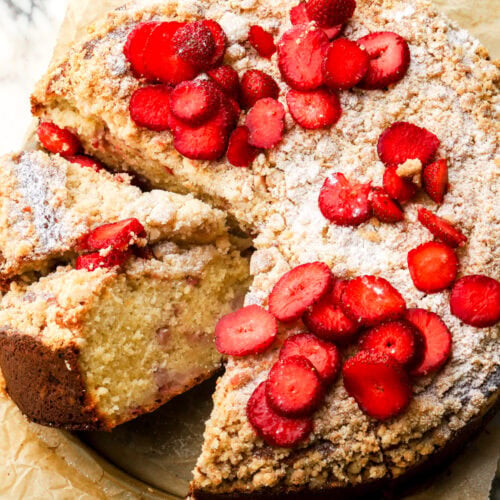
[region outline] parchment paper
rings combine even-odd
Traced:
[[[0,498],[88,499],[95,498],[174,498],[138,480],[123,472],[81,442],[79,438],[71,434],[29,423],[2,390],[3,380],[0,374]],[[422,492],[412,496],[410,500],[487,500],[498,463],[500,436],[500,416],[497,416],[455,461],[447,471],[433,479],[432,484]],[[479,38],[494,58],[500,57],[500,0],[434,0],[438,7]],[[85,33],[85,26],[108,10],[122,4],[124,0],[70,0],[53,57],[59,58],[70,45]],[[98,435],[89,440],[98,448],[102,444]]]

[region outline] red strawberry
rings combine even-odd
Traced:
[[[143,226],[136,217],[116,222],[103,225],[92,230],[86,237],[82,247],[92,250],[99,250],[109,248],[122,251],[126,250],[130,245],[134,243],[137,238],[145,236],[145,231]]]
[[[270,370],[266,386],[266,394],[270,407],[279,414],[288,417],[298,417],[311,415],[318,407],[321,403],[324,395],[324,390],[322,381],[312,363],[307,358],[300,356],[291,356],[277,361]]]
[[[384,189],[376,187],[373,187],[370,196],[370,200],[373,213],[380,221],[388,223],[393,223],[402,221],[404,218],[404,214],[399,204],[388,195]]]
[[[452,225],[447,221],[439,217],[423,207],[417,209],[419,222],[427,228],[434,236],[442,241],[449,246],[454,248],[458,246],[463,246],[467,241],[467,237],[459,230]]]
[[[333,286],[332,293],[332,299],[334,303],[340,305],[342,295],[346,287],[350,280],[344,279],[336,279]]]
[[[205,69],[209,67],[209,63],[215,52],[215,42],[210,29],[206,25],[203,21],[196,21],[187,24],[179,28],[175,33],[173,37],[173,44],[179,56],[188,63],[200,69]]]
[[[246,411],[247,418],[254,429],[257,433],[267,444],[271,446],[292,448],[305,440],[312,430],[312,419],[308,417],[302,418],[290,418],[281,416],[274,411],[268,404],[266,393],[266,386],[267,382],[262,382],[254,391],[247,404]]]
[[[342,111],[340,101],[336,94],[324,89],[319,89],[311,91],[299,91],[292,89],[288,91],[286,98],[289,110],[295,121],[302,127],[306,129],[316,129],[329,127],[337,122],[340,118]]]
[[[129,110],[131,118],[138,126],[148,128],[149,130],[162,131],[171,128],[173,122],[170,107],[170,97],[171,87],[167,85],[150,85],[136,90],[132,96],[129,105]]]
[[[261,27],[257,25],[251,25],[249,32],[249,41],[252,46],[256,49],[260,56],[267,58],[270,58],[276,51],[276,46],[272,34],[266,31]]]
[[[281,278],[275,285],[269,297],[269,311],[279,320],[285,322],[293,321],[297,319],[313,304],[328,292],[332,285],[332,275],[330,270],[326,264],[319,262],[314,262],[297,266],[285,274]]]
[[[355,0],[308,0],[306,4],[306,10],[309,18],[317,23],[321,27],[330,27],[345,23],[353,15],[356,5]]]
[[[178,29],[182,28],[186,24],[172,21],[159,23],[153,30],[146,43],[144,51],[144,66],[147,77],[152,80],[158,80],[168,84],[175,85],[183,81],[193,79],[199,72],[198,68],[182,59],[179,55],[173,42],[174,37]]]
[[[271,314],[261,307],[257,305],[250,305],[222,317],[218,322],[215,329],[215,341],[217,350],[224,354],[235,356],[245,356],[251,354],[257,354],[263,352],[272,345],[277,335],[277,323],[275,319]]]
[[[125,56],[130,63],[134,75],[139,78],[145,76],[144,55],[145,46],[152,32],[157,26],[159,22],[146,22],[144,23],[140,23],[135,26],[129,34],[123,50]]]
[[[455,284],[452,290],[450,298],[450,307],[452,314],[465,323],[477,327],[485,327],[495,325],[500,319],[500,283],[495,279],[482,275],[470,275],[459,279]]]
[[[425,165],[431,160],[439,146],[440,142],[436,136],[427,130],[407,122],[395,122],[380,135],[377,148],[381,161],[387,165],[399,165],[410,159],[419,159]]]
[[[215,51],[212,57],[208,62],[207,66],[211,68],[217,67],[222,63],[225,53],[227,45],[227,38],[225,33],[221,26],[215,21],[211,19],[206,19],[202,21],[205,26],[211,31],[212,36],[215,43]]]
[[[387,354],[391,356],[402,365],[406,367],[415,365],[415,363],[420,361],[423,353],[423,338],[419,331],[409,322],[402,320],[398,320],[381,324],[366,331],[360,338],[358,346],[363,350],[368,350],[372,349]]]
[[[129,253],[126,251],[112,250],[105,255],[102,255],[98,252],[90,253],[85,255],[79,256],[76,260],[75,268],[78,270],[84,269],[88,271],[93,271],[99,268],[110,268],[123,265],[128,257]]]
[[[276,82],[270,75],[258,70],[248,70],[243,75],[241,81],[241,101],[244,108],[250,108],[260,99],[268,97],[275,99],[277,99],[279,94],[279,88]]]
[[[95,171],[98,172],[104,169],[104,165],[100,162],[92,157],[80,154],[81,155],[77,155],[67,156],[64,158],[71,163],[78,164],[83,167],[91,168]]]
[[[226,65],[223,65],[208,71],[208,75],[218,84],[227,95],[233,98],[238,98],[240,89],[240,85],[238,73],[230,66]]]
[[[280,142],[283,135],[285,111],[282,104],[277,100],[270,98],[265,98],[259,100],[250,110],[247,115],[245,124],[249,131],[249,144],[255,147],[262,148],[271,148]]]
[[[170,110],[175,117],[190,125],[199,125],[205,122],[217,112],[219,105],[219,92],[214,83],[204,80],[184,82],[177,85],[170,93]]]
[[[328,38],[322,30],[312,25],[298,25],[285,32],[278,44],[278,62],[280,71],[283,78],[293,89],[305,91],[315,89],[323,84],[322,65],[323,58],[328,46]]]
[[[332,343],[322,341],[315,336],[309,333],[301,333],[290,337],[285,341],[280,351],[280,359],[284,359],[293,356],[303,356],[309,360],[317,371],[324,384],[330,384],[336,379],[341,367],[341,355],[339,349]]]
[[[309,18],[307,12],[305,3],[301,3],[294,7],[290,11],[290,18],[292,25],[308,24],[308,23],[312,22]],[[341,33],[343,27],[342,23],[337,25],[329,28],[322,28],[329,40],[333,40],[335,38]]]
[[[408,266],[411,277],[416,288],[426,293],[434,293],[442,291],[451,286],[456,277],[458,268],[458,260],[452,248],[440,242],[432,241],[420,245],[408,253]]]
[[[357,42],[359,46],[366,50],[370,59],[368,70],[360,85],[363,89],[382,89],[401,80],[405,75],[408,69],[410,62],[410,51],[407,43],[405,39],[393,32],[375,32],[360,38]]]
[[[343,377],[345,389],[356,401],[363,412],[370,416],[379,420],[386,420],[399,414],[409,405],[412,395],[412,390],[410,381],[402,366],[388,354],[374,350],[363,350],[347,361],[343,368]]]
[[[442,203],[448,187],[448,174],[447,159],[440,159],[424,167],[422,175],[423,187],[431,199],[437,203]]]
[[[403,203],[411,199],[417,193],[417,186],[412,182],[399,176],[396,172],[398,166],[388,166],[385,170],[383,178],[383,186],[388,195],[392,198],[402,203]]]
[[[371,214],[371,205],[369,201],[369,196],[371,189],[370,184],[362,184],[349,181],[342,173],[334,173],[331,177],[326,179],[321,190],[319,197],[319,208],[323,215],[332,222],[338,225],[347,226],[351,225],[354,226],[361,224],[370,218]]]
[[[437,314],[421,309],[409,309],[406,313],[405,318],[417,328],[423,336],[424,342],[424,354],[422,359],[419,364],[412,369],[411,374],[415,376],[420,376],[425,375],[438,369],[445,364],[450,355],[452,338],[449,330]]]
[[[240,126],[233,131],[229,140],[227,155],[227,159],[231,165],[239,167],[248,167],[253,161],[260,151],[248,143],[249,134],[248,127]]]
[[[331,88],[337,90],[343,90],[352,88],[359,83],[368,71],[369,59],[367,53],[354,42],[343,38],[339,38],[330,44],[324,58],[322,68],[325,84]]]
[[[399,292],[384,278],[366,275],[354,279],[348,282],[341,297],[341,307],[347,315],[362,325],[368,326],[372,326],[382,322],[398,318],[404,314],[406,307],[405,301]]]
[[[42,146],[50,152],[55,154],[59,154],[62,156],[71,156],[77,154],[81,149],[81,144],[78,137],[67,129],[58,127],[58,126],[51,122],[41,122],[37,129],[38,138]]]

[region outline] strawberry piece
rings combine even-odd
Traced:
[[[227,159],[231,165],[239,167],[248,167],[253,161],[260,151],[248,143],[249,133],[248,128],[244,126],[240,126],[233,131],[230,137],[227,152]]]
[[[337,122],[340,118],[342,111],[340,101],[336,94],[324,89],[319,89],[311,91],[299,91],[292,89],[288,91],[286,98],[289,110],[295,121],[302,127],[306,129],[317,129],[329,127]]]
[[[423,207],[419,207],[417,210],[419,222],[423,225],[437,238],[449,246],[454,248],[458,246],[463,246],[467,241],[467,237],[460,231],[447,221],[439,217]]]
[[[383,278],[374,276],[366,275],[354,279],[348,282],[341,297],[341,306],[346,314],[361,325],[372,326],[382,322],[398,318],[404,314],[406,307],[405,301],[401,295],[388,281]]]
[[[152,32],[157,26],[159,22],[144,22],[136,25],[129,34],[123,50],[125,56],[130,63],[134,75],[138,78],[145,76],[144,53],[146,44]]]
[[[183,27],[186,24],[172,21],[159,23],[153,30],[146,43],[144,51],[144,68],[147,77],[152,80],[157,80],[167,84],[176,85],[183,81],[192,79],[198,74],[199,70],[193,65],[182,59],[177,51],[173,41],[175,35],[178,29]]]
[[[435,241],[431,241],[420,245],[409,252],[407,258],[409,271],[414,284],[417,289],[426,293],[434,293],[442,291],[451,286],[456,278],[458,267],[458,260],[453,249],[443,243]]]
[[[147,128],[148,130],[161,131],[171,128],[173,122],[170,107],[170,99],[171,87],[167,85],[151,85],[137,89],[132,96],[129,105],[129,110],[131,118],[138,126]]]
[[[135,218],[130,218],[117,222],[103,225],[92,230],[86,237],[82,247],[92,250],[99,250],[109,248],[122,251],[126,250],[130,245],[134,243],[137,238],[145,236],[145,231],[143,225]]]
[[[225,33],[221,26],[215,20],[207,19],[202,21],[205,26],[209,29],[212,35],[215,45],[215,50],[211,58],[206,66],[210,68],[214,68],[219,66],[222,62],[224,57],[227,45],[227,38]]]
[[[305,3],[301,3],[294,7],[290,11],[290,18],[292,25],[308,24],[313,21],[311,21],[308,16]],[[332,40],[338,36],[341,32],[343,28],[343,24],[339,24],[329,28],[322,28],[325,33],[330,40]]]
[[[362,411],[373,418],[380,420],[385,420],[395,416],[404,411],[410,402],[412,395],[412,390],[409,378],[402,366],[392,357],[386,353],[374,350],[363,350],[347,361],[343,368],[343,378],[345,388],[349,395],[354,398]]]
[[[388,195],[384,189],[376,187],[373,187],[370,196],[370,200],[373,213],[380,221],[388,223],[393,223],[402,221],[404,218],[404,214],[399,204]]]
[[[259,100],[250,110],[247,114],[245,124],[249,131],[249,144],[255,147],[262,148],[271,148],[280,142],[283,135],[285,111],[282,104],[277,100],[270,98],[265,98]]]
[[[326,179],[321,189],[319,197],[319,208],[323,215],[332,222],[338,225],[345,226],[355,226],[364,222],[370,218],[371,214],[371,205],[369,199],[371,188],[370,184],[363,184],[350,181],[341,173],[334,173],[331,177]]]
[[[262,57],[269,58],[277,51],[276,46],[274,42],[273,35],[265,30],[261,27],[257,25],[251,25],[249,32],[249,41],[250,43]]]
[[[328,46],[328,38],[322,30],[312,25],[298,25],[285,32],[278,44],[278,63],[281,74],[283,78],[289,86],[297,90],[307,91],[315,89],[323,84],[322,65],[323,58]]]
[[[266,394],[266,386],[267,382],[262,382],[254,391],[247,404],[246,411],[247,418],[254,429],[257,433],[267,444],[271,446],[292,448],[305,440],[312,430],[312,419],[308,417],[298,418],[290,418],[278,415],[269,405]]]
[[[360,338],[358,345],[360,350],[368,350],[372,349],[387,354],[391,356],[402,365],[406,367],[413,366],[422,359],[424,344],[422,336],[419,331],[410,323],[404,320],[398,320],[381,324],[366,331]]]
[[[309,19],[313,20],[321,27],[330,27],[345,23],[353,15],[356,5],[355,0],[309,0],[306,4],[306,9]]]
[[[70,162],[87,168],[91,168],[95,171],[98,172],[104,169],[104,165],[97,160],[89,156],[80,154],[80,155],[65,156],[65,159]]]
[[[495,279],[482,275],[470,275],[459,279],[455,284],[452,290],[450,298],[450,305],[451,313],[457,317],[466,324],[477,327],[486,327],[495,325],[500,319],[500,283]]]
[[[448,168],[446,159],[440,159],[424,167],[422,175],[423,187],[431,199],[437,203],[442,203],[448,188]]]
[[[302,356],[309,360],[317,371],[324,384],[331,384],[339,374],[341,366],[341,355],[339,349],[332,343],[322,341],[315,336],[309,333],[301,333],[290,337],[283,343],[280,352],[280,359],[284,359],[293,356]]]
[[[206,69],[207,65],[215,53],[215,42],[211,31],[203,21],[196,21],[187,24],[179,28],[175,33],[173,37],[173,44],[179,56],[188,63],[200,69]]]
[[[360,82],[367,73],[369,64],[369,58],[367,53],[354,42],[343,38],[339,38],[330,44],[323,61],[322,69],[325,84],[331,88],[337,90],[344,90],[352,88]]]
[[[123,266],[129,255],[128,251],[112,250],[105,255],[101,255],[99,252],[95,252],[80,256],[76,260],[75,268],[78,270],[84,269],[88,271],[93,271],[99,268],[111,268],[117,266]]]
[[[359,86],[365,89],[383,89],[401,80],[405,75],[408,69],[410,62],[410,51],[407,43],[405,39],[393,32],[375,32],[360,38],[357,42],[368,54],[370,60],[367,73]]]
[[[263,352],[269,348],[276,338],[277,332],[277,323],[275,318],[271,314],[261,307],[257,305],[250,305],[222,317],[218,322],[215,329],[215,341],[217,350],[221,353],[239,357]]]
[[[240,85],[238,73],[230,66],[226,65],[223,65],[208,71],[208,75],[216,82],[227,95],[233,98],[238,98],[240,90]]]
[[[81,149],[81,144],[79,139],[77,136],[67,129],[58,127],[58,126],[51,122],[41,122],[37,129],[37,136],[42,146],[50,152],[55,154],[59,154],[62,156],[71,156],[77,154]]]
[[[342,279],[335,279],[333,287],[331,296],[334,303],[340,305],[342,295],[349,281],[350,280]]]
[[[241,101],[244,108],[250,108],[260,99],[268,97],[275,99],[277,99],[279,94],[279,88],[276,82],[270,75],[258,70],[248,70],[243,74],[241,81]]]
[[[412,369],[411,374],[414,376],[422,376],[437,370],[444,365],[450,355],[452,339],[449,330],[437,314],[421,309],[409,309],[406,313],[405,318],[421,332],[424,342],[424,353],[421,361]]]
[[[383,177],[383,186],[388,195],[392,198],[402,203],[403,203],[411,199],[417,193],[417,186],[412,182],[399,176],[396,172],[398,166],[388,166],[385,170]]]
[[[219,101],[219,93],[212,82],[200,80],[196,81],[183,82],[177,85],[170,93],[170,110],[175,117],[190,125],[199,125],[205,122],[215,114],[218,109]]]
[[[431,160],[439,146],[440,142],[436,136],[427,130],[407,122],[395,122],[380,135],[377,148],[378,154],[382,162],[388,165],[399,165],[410,159],[419,159],[423,165],[427,164]]]
[[[329,291],[332,285],[333,278],[330,270],[326,264],[319,262],[313,262],[300,265],[285,273],[275,285],[269,297],[269,311],[279,320],[285,322],[293,321],[297,319],[312,305],[316,302]]]

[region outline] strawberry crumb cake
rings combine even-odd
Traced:
[[[38,137],[47,150],[70,158],[84,151],[113,168],[144,176],[153,187],[193,194],[227,212],[233,226],[252,234],[255,250],[249,267],[254,278],[243,307],[224,316],[215,327],[215,347],[229,360],[214,395],[214,409],[207,425],[191,488],[192,498],[332,494],[354,496],[372,486],[379,493],[453,453],[496,406],[500,382],[498,328],[500,317],[498,179],[498,134],[495,111],[499,71],[476,40],[434,10],[426,0],[338,0],[209,2],[148,0],[125,5],[88,30],[88,37],[52,66],[32,96],[32,112],[40,118]],[[87,238],[95,256],[76,264],[89,271],[63,271],[99,281],[101,261],[111,255]],[[12,329],[36,334],[46,305],[27,319],[16,314],[19,300],[12,294]],[[103,413],[130,411],[129,386],[114,391],[117,402],[103,393]],[[148,365],[142,407],[155,391],[152,365]],[[31,286],[44,289],[57,280],[57,273]],[[150,341],[139,344],[149,354],[155,326],[148,324]],[[89,349],[80,365],[89,367],[96,352]],[[89,311],[99,311],[99,302],[90,301]],[[58,321],[60,316],[47,311],[46,317]]]

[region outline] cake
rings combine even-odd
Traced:
[[[218,347],[230,354],[223,377],[219,380],[191,488],[192,498],[324,494],[354,496],[372,486],[379,494],[452,453],[496,405],[500,380],[498,334],[499,299],[498,234],[498,132],[495,121],[498,70],[476,40],[437,12],[425,1],[359,1],[353,14],[353,2],[310,0],[299,8],[291,1],[250,0],[242,2],[133,2],[113,12],[89,30],[87,38],[49,69],[32,96],[33,114],[77,135],[85,150],[116,170],[125,169],[144,176],[154,187],[193,194],[227,212],[235,225],[254,236],[251,274],[255,276],[241,313],[223,321],[236,326]],[[405,321],[416,338],[423,334],[424,355],[408,374],[391,355],[360,349],[354,340],[340,349],[344,373],[293,414],[269,394],[271,381],[290,364],[319,384],[319,372],[305,355],[284,363],[283,346],[307,329],[324,336],[311,317],[323,301],[358,327],[379,327],[379,321]],[[360,365],[382,367],[398,375],[397,402],[389,413],[377,412],[358,391],[364,384],[355,378]],[[213,68],[190,84],[171,80],[173,68],[190,81],[200,72],[194,67],[220,56],[221,30],[228,37],[224,63],[238,72],[243,96],[239,103],[250,109],[230,137],[226,135],[229,122],[235,127],[232,87]],[[247,313],[267,323],[266,337],[250,350],[242,350],[244,326],[236,324]],[[280,308],[292,280],[299,290],[320,289],[304,306],[286,315]],[[338,73],[329,58],[338,51],[348,53],[361,72]],[[263,429],[264,416],[278,429],[291,427],[301,438],[288,441]],[[198,109],[173,108],[185,91],[202,103]],[[430,342],[428,327],[441,335],[434,365],[426,356],[437,345]],[[378,309],[378,293],[390,295],[390,316]],[[349,281],[334,299],[333,279]],[[164,84],[150,88],[143,72]],[[376,300],[359,304],[354,291]],[[141,51],[131,48],[141,36],[147,36]],[[164,113],[152,113],[153,103],[163,104]],[[300,277],[305,268],[323,276]],[[220,110],[207,123],[211,106]],[[347,41],[329,43],[341,33]],[[224,89],[214,92],[212,79]],[[215,147],[208,151],[204,139]]]

